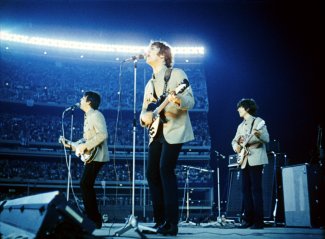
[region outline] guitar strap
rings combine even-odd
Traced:
[[[165,83],[164,86],[163,95],[166,95],[167,88],[168,82],[170,78],[172,70],[172,68],[167,68],[167,70],[165,72],[164,79]],[[158,99],[158,97],[155,91],[155,88],[153,84],[153,96],[157,101]],[[151,80],[152,84],[154,83]]]
[[[167,68],[167,70],[165,72],[164,80],[165,82],[163,94],[166,95],[167,88],[168,82],[170,78],[172,70],[172,68]]]
[[[252,132],[253,126],[256,118],[254,118],[251,125],[250,133],[249,134],[253,133]],[[251,146],[250,145],[248,142],[246,145],[247,148]]]
[[[254,118],[254,120],[252,122],[250,132],[249,134],[253,133],[252,132],[253,126],[256,118]]]

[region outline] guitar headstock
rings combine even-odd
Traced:
[[[59,143],[65,143],[65,139],[64,136],[60,136],[58,140]]]
[[[263,126],[265,126],[265,121],[263,120],[260,122],[259,123],[256,128],[256,130],[258,130],[262,129]]]
[[[186,79],[184,79],[179,86],[177,86],[175,90],[175,94],[179,94],[184,92],[185,89],[189,87],[189,81]]]
[[[69,140],[65,139],[65,137],[64,136],[60,136],[58,140],[58,142],[62,144],[66,147],[71,147],[71,144]]]

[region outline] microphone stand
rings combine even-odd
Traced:
[[[125,226],[120,229],[116,232],[115,232],[114,236],[120,236],[124,233],[128,231],[132,228],[138,233],[141,239],[147,239],[147,238],[142,232],[142,230],[144,230],[156,231],[149,227],[141,226],[139,226],[137,220],[135,216],[135,164],[135,151],[136,131],[136,88],[137,68],[137,60],[135,57],[134,62],[134,104],[133,111],[134,115],[133,122],[133,150],[132,171],[132,212],[127,221]],[[143,229],[141,230],[139,228]]]
[[[68,160],[68,166],[67,164],[68,170],[67,187],[67,194],[66,196],[68,202],[69,200],[69,189],[71,181],[72,181],[71,176],[71,166],[72,150],[70,146]],[[70,131],[70,141],[72,141],[73,134],[73,130],[74,114],[74,108],[71,108],[71,121],[70,126],[71,124]],[[62,112],[62,122],[63,124],[63,120],[66,110]],[[64,128],[64,125],[61,126]],[[64,135],[63,136],[64,138]]]
[[[182,168],[183,166],[186,170],[186,176],[184,190],[184,198],[185,196],[185,191],[186,193],[186,217],[185,221],[180,222],[180,225],[197,225],[197,223],[191,221],[190,218],[190,204],[189,206],[190,199],[189,195],[190,191],[189,182],[189,173],[191,169],[196,170],[200,171],[198,172],[202,172],[213,173],[214,171],[215,170],[211,170],[197,167],[183,165]]]
[[[220,197],[220,186],[219,169],[219,157],[225,158],[224,157],[224,156],[217,151],[213,151],[216,153],[217,163],[217,185],[218,203],[218,211],[217,222],[209,223],[208,226],[215,226],[219,227],[224,226],[224,222],[225,220],[221,215]]]
[[[275,197],[275,202],[273,211],[272,216],[273,214],[274,226],[278,225],[277,224],[277,220],[278,204],[278,190],[277,173],[277,157],[276,153],[272,151],[271,154],[272,152],[274,160],[273,171],[273,181],[275,184],[274,189],[275,187],[275,193],[274,191]]]
[[[190,214],[189,203],[190,199],[189,195],[190,191],[189,184],[189,175],[190,169],[193,167],[188,166],[184,166],[182,167],[186,168],[186,176],[184,189],[186,193],[186,219],[179,224],[182,225],[182,224],[189,225],[196,225],[196,223],[192,222],[190,219]],[[185,197],[185,194],[184,195]]]
[[[221,213],[220,198],[220,185],[219,170],[219,156],[221,155],[217,154],[217,185],[218,201],[218,213],[217,222],[221,224],[222,226],[221,221],[222,223],[221,218]]]

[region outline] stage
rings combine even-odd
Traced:
[[[177,237],[159,235],[155,234],[144,234],[148,238],[163,238],[194,239],[202,238],[209,239],[232,239],[243,238],[252,239],[256,238],[271,239],[325,239],[325,233],[324,229],[316,228],[288,227],[275,227],[272,225],[266,225],[264,229],[260,230],[246,229],[240,229],[236,228],[237,224],[230,223],[221,226],[218,222],[213,222],[200,225],[180,225]],[[91,235],[82,238],[103,238],[107,239],[112,238],[141,238],[140,236],[133,227],[129,230],[117,237],[115,233],[120,231],[126,224],[120,223],[113,224],[111,223],[104,223],[102,228],[94,230]],[[14,233],[6,233],[12,229],[9,225],[0,222],[0,230],[2,234],[2,239],[7,239],[22,238],[27,239],[34,238],[35,234],[27,232],[16,227]],[[152,223],[139,223],[139,228],[142,226],[152,226]]]
[[[211,222],[209,226],[209,224],[194,226],[189,226],[185,225],[179,227],[179,232],[176,238],[183,239],[192,238],[199,239],[197,238],[214,239],[232,239],[243,238],[252,239],[256,238],[279,239],[283,238],[288,239],[321,239],[325,238],[325,234],[323,229],[315,228],[296,228],[280,227],[266,226],[263,230],[243,229],[237,229],[234,224],[227,224],[224,226],[220,226]],[[114,238],[108,235],[115,235],[113,234],[125,225],[123,224],[109,224],[104,224],[103,228],[99,230],[98,229],[93,232],[93,235],[102,237],[103,238]],[[118,238],[140,238],[133,228],[128,231]],[[146,238],[170,238],[173,236],[167,236],[150,234],[146,234]],[[139,225],[149,226],[153,224],[148,223],[140,224]]]

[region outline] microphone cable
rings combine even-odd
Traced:
[[[66,165],[68,173],[68,181],[70,178],[70,184],[67,186],[71,188],[71,191],[74,198],[74,200],[80,213],[83,214],[83,212],[79,204],[80,203],[80,199],[77,196],[74,190],[73,185],[72,177],[71,172],[71,160],[70,162],[70,166],[69,168],[68,155],[67,150],[65,146],[63,145],[65,160]],[[61,125],[62,135],[64,138],[65,133],[64,124],[64,111],[61,118]],[[70,153],[71,155],[71,152]]]
[[[123,61],[120,65],[119,69],[118,80],[118,93],[117,91],[118,96],[118,100],[116,116],[115,127],[114,131],[113,150],[113,165],[115,176],[115,185],[116,183],[115,191],[115,204],[117,207],[118,197],[119,180],[120,180],[117,170],[116,159],[116,147],[118,140],[118,128],[120,116],[121,109],[121,105],[122,85],[122,71]]]

